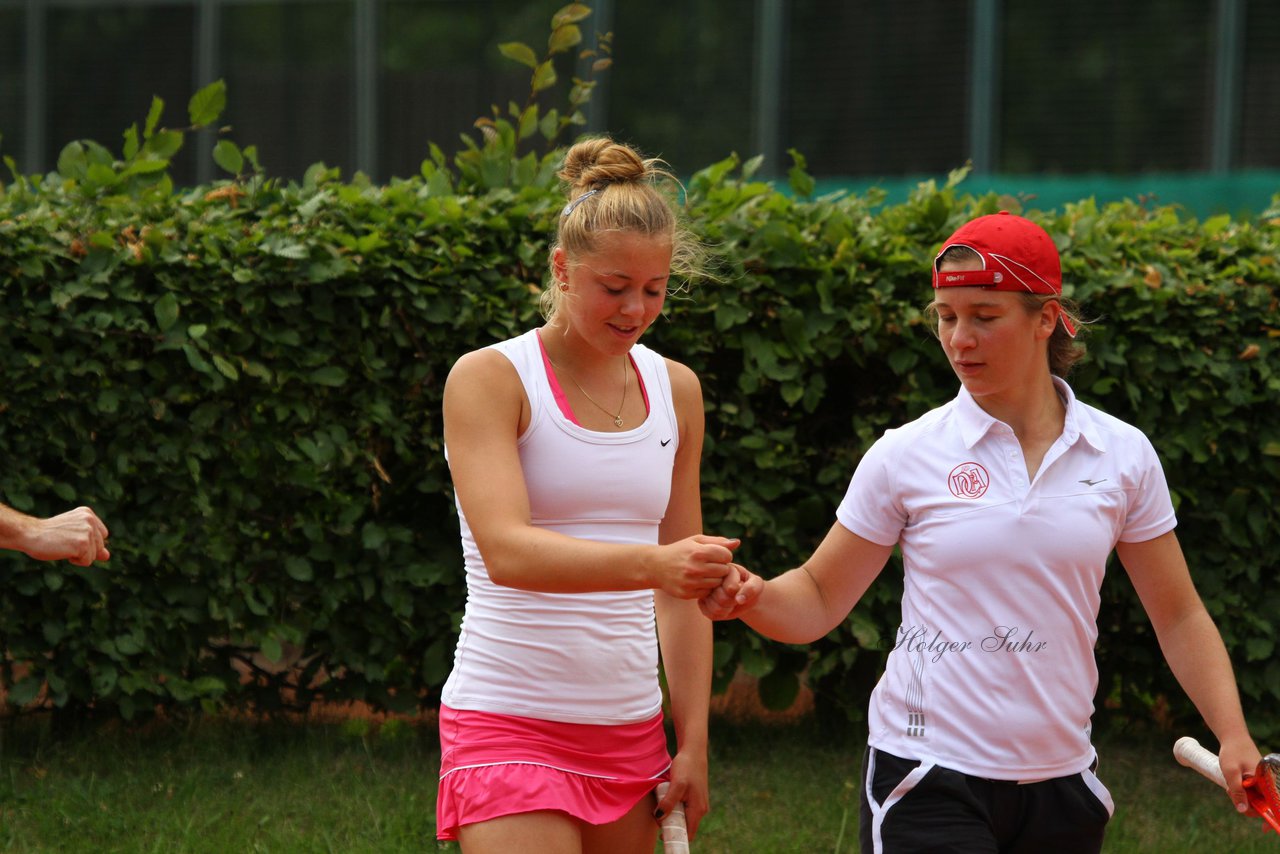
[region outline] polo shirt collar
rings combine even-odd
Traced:
[[[1066,403],[1063,438],[1070,447],[1083,438],[1091,447],[1102,453],[1106,452],[1103,434],[1092,413],[1078,401],[1069,385],[1061,378],[1053,376],[1052,380],[1060,396]],[[1003,425],[980,407],[962,385],[955,401],[955,412],[962,439],[967,449],[971,449],[997,425]]]

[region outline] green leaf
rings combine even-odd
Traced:
[[[189,344],[184,344],[182,349],[191,367],[195,370],[201,373],[208,373],[211,369],[209,363],[205,360],[196,347]]]
[[[362,543],[365,549],[370,550],[376,550],[386,543],[387,537],[385,529],[376,523],[370,522],[365,524],[362,530]]]
[[[792,706],[799,694],[800,682],[797,673],[783,670],[779,667],[760,679],[757,685],[758,693],[763,704],[768,709],[774,711],[785,711]]]
[[[539,92],[547,89],[554,85],[557,81],[556,73],[550,60],[542,63],[535,68],[531,84],[531,87],[534,92]]]
[[[144,139],[150,139],[155,131],[162,114],[164,106],[164,102],[161,98],[153,96],[144,127],[143,135]]]
[[[716,670],[724,669],[733,658],[735,648],[734,644],[724,640],[716,640],[713,645],[713,665]]]
[[[225,81],[219,79],[197,91],[188,102],[188,113],[190,124],[196,128],[207,126],[215,122],[222,113],[226,105],[226,88]]]
[[[512,174],[512,181],[515,186],[522,187],[532,185],[536,178],[538,162],[535,152],[530,151],[513,165]]]
[[[899,348],[890,353],[888,358],[888,362],[893,371],[900,376],[906,376],[910,374],[918,362],[918,354],[914,351],[903,348]]]
[[[742,651],[740,657],[742,669],[749,675],[761,678],[771,672],[775,665],[775,656],[768,650],[749,648]]]
[[[1270,638],[1250,638],[1246,644],[1246,659],[1249,661],[1263,661],[1271,659],[1275,647],[1274,639]]]
[[[550,35],[548,42],[549,53],[556,54],[561,53],[581,43],[582,37],[580,28],[573,24],[565,24],[555,28]]]
[[[273,374],[270,369],[260,363],[251,361],[247,361],[244,366],[244,372],[250,376],[269,382],[273,379]]]
[[[99,163],[91,163],[88,167],[84,179],[87,183],[99,188],[110,187],[118,182],[118,177],[113,168],[109,166]]]
[[[82,144],[76,140],[64,146],[58,157],[57,166],[58,173],[65,177],[83,179],[87,173],[88,161],[86,152]]]
[[[789,179],[789,186],[796,195],[802,197],[810,197],[816,189],[816,181],[806,172],[807,160],[795,149],[789,149],[788,153],[793,157],[793,165],[788,173]]]
[[[305,219],[310,219],[315,217],[321,208],[332,201],[332,194],[328,191],[322,191],[317,193],[297,208],[298,214]]]
[[[1205,220],[1201,227],[1203,233],[1212,236],[1217,236],[1229,226],[1232,218],[1229,214],[1221,214]]]
[[[97,408],[101,413],[108,414],[113,414],[118,411],[120,402],[120,393],[114,389],[104,389],[99,394],[97,400]]]
[[[123,634],[115,637],[115,646],[117,651],[122,655],[128,656],[137,655],[143,651],[144,647],[134,635],[130,634]]]
[[[287,556],[284,561],[285,572],[293,579],[300,582],[311,582],[314,578],[314,572],[310,561],[303,557],[295,556]]]
[[[9,704],[21,708],[33,702],[43,686],[43,681],[35,676],[29,676],[10,686],[6,694],[6,699]]]
[[[580,22],[589,16],[592,10],[588,5],[581,3],[570,3],[559,10],[553,15],[551,23],[552,28],[558,28],[564,25]]]
[[[287,233],[273,233],[262,241],[261,247],[263,251],[276,256],[298,260],[306,259],[310,253],[307,246],[290,238]]]
[[[107,696],[112,693],[117,683],[119,674],[116,668],[108,662],[97,662],[93,668],[92,681],[94,692],[99,696]]]
[[[559,132],[560,128],[559,121],[559,112],[553,107],[542,117],[539,123],[539,130],[543,137],[549,140],[554,139]]]
[[[368,255],[380,249],[390,245],[379,233],[375,232],[370,234],[364,235],[357,239],[356,244],[356,251],[362,255]]]
[[[121,173],[121,177],[126,177],[134,175],[140,175],[151,174],[164,171],[169,167],[169,162],[164,159],[138,159],[133,162]]]
[[[858,645],[867,649],[879,649],[884,644],[878,625],[860,609],[853,609],[846,621]]]
[[[267,636],[259,643],[259,648],[262,653],[269,661],[278,662],[283,659],[284,655],[282,646],[279,640],[273,636]]]
[[[233,175],[239,175],[243,168],[244,162],[244,157],[238,146],[232,141],[223,139],[215,145],[212,154],[215,163],[225,171]]]
[[[236,381],[239,377],[239,373],[236,367],[229,361],[223,357],[215,354],[212,358],[213,365],[221,374],[231,380]]]
[[[586,104],[590,101],[591,95],[596,85],[594,81],[581,81],[575,80],[574,84],[571,86],[568,98],[571,105],[575,107],[580,107]]]
[[[518,128],[518,137],[522,140],[529,138],[538,131],[538,109],[537,105],[529,105],[520,116]]]
[[[181,131],[160,131],[151,136],[143,146],[143,153],[151,155],[157,158],[168,159],[178,152],[183,145],[184,137]]]
[[[498,45],[502,55],[535,70],[538,66],[538,60],[532,49],[524,43],[518,42],[507,42]]]
[[[154,306],[154,312],[158,327],[161,332],[168,332],[176,322],[180,314],[180,309],[176,296],[171,292],[163,295],[156,302]]]
[[[227,688],[226,682],[222,679],[215,676],[202,676],[192,681],[192,688],[195,693],[204,696],[220,696],[226,692]]]
[[[42,633],[45,640],[50,646],[55,646],[66,636],[66,625],[64,621],[46,620],[42,624]]]
[[[123,133],[124,143],[122,151],[125,160],[131,160],[136,157],[140,148],[139,134],[136,122]]]
[[[340,387],[346,384],[347,380],[347,373],[343,368],[336,366],[327,366],[322,368],[317,369],[310,374],[309,378],[310,382],[320,385],[332,387]]]

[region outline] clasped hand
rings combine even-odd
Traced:
[[[682,599],[696,599],[702,614],[712,620],[727,620],[736,618],[756,604],[764,589],[764,579],[732,561],[733,552],[740,544],[740,540],[706,535],[696,535],[662,547],[658,582],[655,586],[670,595]]]
[[[735,563],[728,564],[729,572],[723,576],[719,585],[712,589],[699,599],[699,608],[709,620],[725,620],[734,619],[755,605],[764,589],[764,579]]]
[[[655,587],[674,597],[682,599],[698,599],[720,586],[724,578],[729,575],[733,552],[740,544],[740,540],[699,534],[660,547]]]

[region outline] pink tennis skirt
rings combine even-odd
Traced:
[[[645,722],[622,725],[595,725],[566,723],[493,713],[450,709],[442,705],[438,713],[442,755],[437,804],[437,839],[454,841],[461,826],[513,814],[545,810],[561,811],[590,824],[606,824],[622,818],[661,781],[667,778],[670,762],[661,712]]]

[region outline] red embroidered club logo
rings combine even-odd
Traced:
[[[966,462],[955,467],[948,476],[948,485],[951,492],[955,497],[963,499],[977,499],[984,495],[990,485],[990,477],[985,468],[976,462]]]

